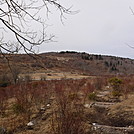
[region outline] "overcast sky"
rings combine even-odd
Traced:
[[[49,27],[47,30],[51,33],[55,34],[56,36],[55,40],[57,41],[57,42],[46,44],[40,48],[41,53],[42,52],[51,51],[56,51],[69,50],[86,52],[94,54],[112,55],[125,57],[134,58],[134,50],[127,46],[127,44],[134,46],[134,16],[131,11],[129,7],[133,8],[134,10],[134,0],[60,0],[62,1],[66,1],[65,3],[63,2],[66,6],[73,5],[72,11],[73,10],[80,10],[79,14],[73,15],[66,15],[66,19],[64,19],[64,24],[63,26],[59,19],[55,14],[49,16],[49,20],[53,26]]]

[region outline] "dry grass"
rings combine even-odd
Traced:
[[[108,120],[110,120],[110,125],[119,126],[129,126],[134,125],[134,95],[129,95],[128,99],[116,104],[111,107],[109,111]]]
[[[40,119],[37,120],[37,124],[34,126],[33,130],[29,130],[25,129],[28,122],[28,120],[24,119],[24,117],[22,113],[19,115],[15,115],[10,109],[12,104],[16,101],[13,96],[9,98],[7,110],[7,116],[6,116],[2,118],[0,116],[0,126],[4,126],[5,128],[9,130],[13,130],[17,128],[16,132],[13,133],[18,134],[52,134],[53,130],[52,131],[53,127],[55,128],[55,134],[57,134],[55,126],[54,126],[52,127],[54,120],[54,125],[59,123],[59,127],[63,122],[68,120],[69,123],[70,120],[75,121],[77,127],[78,126],[78,121],[81,123],[79,125],[84,124],[84,130],[88,129],[89,132],[89,123],[97,122],[99,123],[103,123],[107,125],[109,125],[106,121],[111,122],[110,126],[111,125],[118,123],[117,125],[119,125],[122,121],[126,123],[124,124],[131,125],[134,120],[134,94],[129,94],[127,99],[125,100],[126,99],[122,97],[122,102],[116,104],[112,106],[108,109],[102,109],[93,107],[91,108],[84,108],[84,104],[89,103],[90,105],[91,101],[88,100],[87,95],[95,90],[96,90],[97,94],[102,92],[104,93],[102,89],[100,90],[96,89],[96,84],[101,84],[97,82],[96,81],[95,77],[90,77],[89,79],[71,80],[66,79],[58,80],[42,81],[38,81],[27,83],[24,88],[24,82],[23,84],[20,88],[15,85],[9,90],[8,91],[14,90],[16,86],[15,95],[17,91],[22,88],[24,90],[20,90],[20,93],[18,97],[23,100],[22,93],[31,95],[37,99],[30,101],[30,105],[32,101],[32,104],[30,109],[34,109],[34,112],[35,113],[31,113],[30,122],[33,118],[35,119],[36,118],[39,111],[35,110],[38,108],[33,106],[38,105],[39,100],[40,96],[42,93],[46,93],[46,95],[49,93],[48,97],[46,97],[46,102],[41,104],[41,107],[44,106],[49,103],[51,104],[50,108],[46,109],[46,111],[42,114]],[[63,77],[63,73],[54,73],[48,76],[49,77],[56,78],[60,76]],[[82,109],[81,119],[77,118],[72,118],[72,116],[75,112],[76,117],[81,117],[79,116],[76,116],[78,112],[78,115],[79,115],[79,110]],[[64,109],[66,116],[60,116],[61,111],[63,111]],[[21,125],[25,128],[21,131],[18,131],[18,127],[19,129]],[[71,73],[67,73],[65,78],[67,78],[72,75]],[[80,76],[73,74],[74,77],[80,78]],[[106,86],[104,82],[102,86],[102,88]],[[42,75],[40,73],[36,73],[36,75]],[[101,79],[97,79],[97,80],[101,80],[102,83],[102,77]],[[65,108],[62,106],[66,106]],[[77,119],[77,120],[73,120],[73,119]],[[107,92],[109,89],[108,87]],[[64,127],[66,127],[65,124]],[[28,88],[29,90],[26,89]],[[52,90],[51,92],[49,91]],[[30,91],[35,91],[33,92]],[[70,107],[72,106],[73,108]]]
[[[112,106],[110,110],[110,112],[114,113],[112,114],[119,112],[120,110],[120,112],[124,111],[129,112],[130,110],[133,114],[134,115],[134,99],[134,95],[129,95],[127,100],[125,100]],[[133,116],[132,115],[133,119],[134,119],[134,116]]]
[[[50,80],[55,79],[79,79],[88,78],[89,76],[84,75],[72,74],[68,72],[61,72],[57,73],[34,73],[24,74],[20,74],[20,77],[24,77],[28,75],[33,79],[31,80],[40,80],[41,78],[50,79]]]

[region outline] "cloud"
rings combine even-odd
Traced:
[[[68,5],[67,2],[74,5],[73,9],[80,9],[80,13],[77,14],[72,16],[67,16],[67,20],[65,20],[65,27],[54,18],[51,20],[54,22],[54,26],[49,29],[51,31],[58,36],[58,42],[50,44],[45,45],[41,50],[48,51],[54,50],[56,51],[65,50],[69,50],[86,51],[90,53],[108,54],[134,58],[134,52],[130,50],[130,48],[124,44],[127,42],[131,44],[134,40],[133,36],[134,34],[134,15],[132,15],[131,10],[130,12],[129,6],[134,7],[134,2],[131,0],[100,0],[102,1],[96,0],[70,0],[64,3]]]

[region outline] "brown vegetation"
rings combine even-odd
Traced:
[[[88,54],[74,53],[66,53],[57,53],[59,54],[52,53],[51,57],[49,53],[45,55],[41,55],[46,61],[44,65],[49,62],[49,63],[53,64],[52,70],[47,69],[46,71],[47,77],[41,76],[39,80],[34,81],[30,74],[28,69],[24,71],[25,67],[28,65],[31,69],[35,70],[35,76],[39,70],[39,68],[43,70],[41,66],[30,58],[22,63],[21,59],[27,59],[27,55],[19,55],[21,60],[16,62],[16,66],[11,66],[14,73],[10,72],[11,70],[6,69],[7,74],[3,72],[0,78],[0,131],[7,131],[4,133],[11,134],[55,134],[91,134],[95,133],[99,134],[100,132],[99,130],[95,131],[96,127],[94,124],[96,123],[100,124],[103,129],[103,125],[111,125],[104,128],[115,127],[127,127],[126,134],[128,134],[129,130],[133,131],[134,121],[133,117],[134,109],[133,104],[134,82],[133,84],[134,79],[133,75],[129,76],[117,75],[113,77],[114,72],[109,75],[103,74],[105,75],[92,76],[88,77],[80,73],[82,72],[81,67],[84,66],[85,68],[83,72],[88,74],[88,66],[86,70],[85,64],[89,64],[91,68],[91,60],[94,67],[94,63],[98,62],[99,68],[102,64],[98,61],[104,62],[102,61],[107,57],[96,56],[92,56],[92,59]],[[79,62],[81,66],[75,66],[71,63],[70,68],[67,68],[69,63],[75,62],[71,60],[76,60],[77,64],[80,58]],[[100,130],[102,134],[106,133],[110,132],[106,130],[104,133]],[[2,66],[7,66],[3,61]],[[56,72],[56,70],[61,70],[61,72]],[[12,58],[17,60],[17,57]],[[70,71],[77,70],[71,73]],[[24,75],[26,77],[20,77]],[[10,61],[13,63],[13,60]],[[96,68],[93,70],[96,71]],[[68,71],[69,73],[65,72]],[[128,128],[131,127],[132,129]]]
[[[89,75],[98,75],[96,76],[105,75],[133,75],[134,73],[134,60],[130,59],[117,57],[111,56],[93,55],[85,53],[69,52],[60,52],[58,53],[44,53],[37,56],[38,60],[37,60],[32,57],[27,56],[29,55],[22,54],[10,55],[10,57],[6,56],[9,58],[10,62],[10,64],[14,65],[15,63],[16,68],[19,68],[20,73],[34,73],[41,72],[45,73],[58,72],[67,72],[76,74]],[[2,63],[0,69],[1,75],[3,71],[4,70],[7,72],[9,72],[7,64],[5,59],[1,58],[0,61]],[[13,69],[11,70],[14,70],[14,67],[12,66]]]

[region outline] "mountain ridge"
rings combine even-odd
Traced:
[[[35,56],[31,54],[31,56],[30,56],[26,54],[17,54],[7,55],[11,64],[11,66],[15,66],[20,69],[22,73],[33,72],[42,72],[47,70],[51,71],[68,72],[76,73],[80,74],[93,75],[133,75],[134,73],[134,59],[118,57],[114,56],[105,55],[89,54],[84,52],[68,51],[63,51],[59,52],[50,52],[38,54],[34,60],[33,56]],[[1,63],[0,68],[0,72],[4,71],[2,70],[8,68],[5,59],[1,57],[0,60]]]

